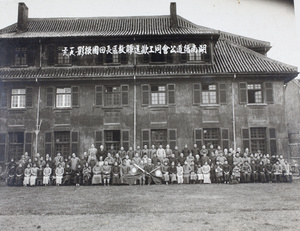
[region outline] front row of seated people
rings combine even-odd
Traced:
[[[123,176],[129,173],[132,168],[139,168],[143,173],[136,183],[149,185],[153,183],[150,173],[154,170],[158,170],[162,174],[158,176],[164,184],[187,184],[202,183],[206,184],[213,183],[239,183],[260,182],[264,183],[271,182],[292,182],[292,176],[291,167],[286,160],[279,162],[283,158],[276,159],[274,164],[270,164],[270,159],[266,158],[265,162],[252,160],[250,164],[247,158],[241,162],[234,162],[230,165],[225,158],[215,159],[215,165],[210,158],[204,156],[200,159],[198,155],[193,159],[191,154],[183,161],[170,157],[171,162],[166,160],[163,162],[159,160],[155,159],[155,166],[152,159],[145,155],[142,159],[137,155],[131,160],[127,156],[120,162],[116,161],[110,164],[106,157],[105,161],[100,158],[93,167],[87,160],[82,167],[79,162],[75,167],[72,167],[72,162],[66,162],[64,168],[62,163],[58,163],[57,167],[54,165],[50,166],[51,163],[45,163],[47,165],[38,167],[36,163],[28,164],[26,168],[20,163],[17,167],[13,160],[9,163],[10,167],[8,172],[7,183],[10,186],[14,186],[58,185],[69,185],[74,184],[78,186],[82,184],[87,185],[93,184],[116,185],[124,183]],[[224,163],[220,162],[220,159],[224,159]]]

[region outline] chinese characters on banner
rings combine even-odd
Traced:
[[[192,43],[184,45],[181,44],[177,45],[171,45],[169,46],[165,44],[163,45],[159,44],[155,45],[146,45],[148,44],[140,45],[136,45],[132,44],[126,45],[116,45],[110,46],[112,45],[102,46],[87,46],[70,47],[66,47],[62,50],[63,56],[81,56],[88,55],[111,54],[138,54],[142,55],[147,54],[166,54],[171,53],[188,54],[192,53],[207,54],[207,44],[202,44],[197,46]]]

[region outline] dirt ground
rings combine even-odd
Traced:
[[[112,230],[229,230],[300,230],[300,180],[292,183],[268,184],[250,184],[228,185],[221,184],[203,185],[177,185],[125,186],[81,186],[77,188],[73,186],[65,187],[61,186],[37,187],[8,187],[1,185],[0,190],[0,230],[6,231],[11,230]]]

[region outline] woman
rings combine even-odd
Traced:
[[[49,185],[50,181],[50,177],[52,172],[52,169],[50,168],[48,163],[47,162],[45,169],[44,167],[43,176],[43,184],[46,185],[44,186]]]
[[[70,185],[71,183],[72,172],[72,168],[71,168],[70,164],[67,164],[67,165],[64,172],[65,173],[63,183],[65,185]]]
[[[16,184],[17,186],[21,186],[23,181],[24,175],[24,170],[23,165],[21,162],[18,167],[16,169]]]
[[[118,162],[115,162],[112,168],[112,184],[115,185],[119,184],[120,183],[120,179],[119,175],[120,171],[120,166],[119,168]]]
[[[101,167],[99,163],[101,161],[97,162],[93,169],[93,175],[92,182],[93,186],[95,184],[100,184],[102,183],[101,172]],[[102,158],[102,156],[99,157]]]
[[[210,176],[210,171],[211,169],[207,162],[206,161],[202,167],[203,179],[203,183],[205,183],[210,184],[211,183]]]
[[[84,167],[82,173],[83,171],[83,182],[86,186],[87,185],[90,183],[91,173],[91,167],[90,167],[88,162],[87,162]]]
[[[31,166],[32,165],[28,164],[26,169],[24,171],[24,179],[23,183],[24,187],[25,187],[30,184],[31,170]]]
[[[56,177],[56,185],[58,186],[62,184],[62,181],[64,172],[64,168],[63,168],[61,163],[58,163],[58,166],[55,171]]]
[[[34,186],[36,185],[36,181],[38,168],[36,165],[36,163],[33,163],[33,167],[31,169],[30,184],[30,186]]]
[[[80,163],[77,167],[77,168],[74,172],[74,181],[76,185],[76,186],[80,186],[82,178],[82,169]]]

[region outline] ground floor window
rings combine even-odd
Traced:
[[[10,132],[9,135],[9,151],[8,149],[9,154],[8,158],[10,159],[14,158],[15,161],[20,160],[21,157],[24,153],[24,132]]]
[[[153,143],[156,147],[160,147],[158,146],[161,145],[164,147],[168,144],[167,135],[167,129],[162,129],[160,130],[151,130],[151,135],[152,145]]]
[[[266,153],[267,149],[266,148],[266,128],[252,128],[250,129],[251,145],[251,151],[253,152],[257,152],[259,149],[262,153]]]
[[[55,141],[55,152],[56,152],[54,156],[56,156],[57,153],[61,153],[61,157],[62,155],[65,159],[66,158],[70,155],[70,132],[66,131],[62,131],[60,132],[56,132],[54,133]]]
[[[218,128],[204,128],[203,131],[203,139],[204,143],[208,148],[211,144],[215,147],[218,147],[216,146],[221,145],[220,138],[220,132]]]
[[[104,131],[104,136],[105,148],[108,150],[110,150],[112,145],[114,148],[114,150],[119,150],[120,148],[121,135],[120,130],[111,130],[109,131]]]

